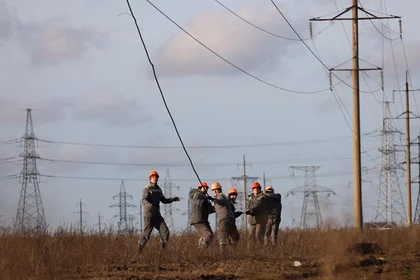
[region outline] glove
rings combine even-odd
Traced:
[[[172,200],[173,202],[180,201],[180,198],[178,197],[173,197]]]
[[[251,212],[248,208],[244,213],[247,215],[251,215]]]

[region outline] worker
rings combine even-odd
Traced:
[[[261,185],[257,182],[252,183],[252,190],[253,194],[249,195],[248,206],[245,213],[250,216],[249,219],[250,229],[248,245],[248,248],[252,248],[254,244],[263,245],[265,233],[266,226],[268,219],[266,200],[266,196],[262,191]]]
[[[232,228],[232,233],[231,235],[235,237],[233,239],[230,235],[229,237],[229,241],[231,245],[236,246],[238,241],[239,241],[240,236],[236,226],[236,218],[237,218],[243,214],[243,212],[241,211],[235,211],[236,209],[235,205],[236,203],[236,199],[238,195],[238,191],[234,188],[231,188],[228,192],[228,199],[230,203],[232,211],[234,215],[235,221],[235,225],[233,229]],[[237,241],[235,244],[234,240],[238,240]]]
[[[159,175],[157,171],[151,171],[149,175],[150,183],[143,188],[142,195],[142,202],[144,210],[143,212],[144,220],[144,229],[139,239],[138,246],[140,254],[150,238],[153,228],[156,228],[159,232],[160,237],[161,241],[161,247],[166,248],[169,237],[169,230],[160,212],[160,202],[167,204],[178,201],[180,201],[179,197],[167,198],[163,195],[162,191],[158,184]]]
[[[277,193],[274,193],[274,190],[272,186],[267,186],[264,192],[267,198],[267,202],[268,220],[265,235],[264,244],[268,246],[269,242],[272,246],[276,246],[278,234],[279,229],[279,225],[281,221],[281,215],[282,207],[281,198],[281,194]]]
[[[201,236],[198,245],[199,249],[203,249],[208,248],[214,237],[214,235],[208,220],[209,214],[214,213],[214,208],[211,204],[207,193],[209,188],[208,184],[205,182],[201,182],[197,189],[192,189],[189,193],[189,197],[191,202],[190,207],[190,223],[196,230]]]
[[[236,228],[234,215],[232,211],[230,202],[229,202],[227,197],[222,192],[222,185],[218,182],[214,182],[211,187],[214,198],[214,206],[217,219],[218,231],[219,242],[220,248],[223,252],[226,250],[227,240],[229,236],[232,238],[233,245],[236,245],[238,241],[238,237],[234,233],[234,229]]]
[[[235,211],[236,209],[235,205],[236,203],[236,199],[238,195],[238,191],[234,188],[232,188],[228,191],[228,195],[229,201],[231,204],[232,211],[234,214],[235,219],[242,215],[244,213],[241,211]]]

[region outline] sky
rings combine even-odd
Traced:
[[[318,194],[323,221],[334,224],[353,223],[352,105],[351,72],[336,72],[332,79],[336,94],[329,90],[330,82],[325,68],[298,38],[270,1],[219,1],[260,29],[238,18],[213,0],[197,1],[188,0],[170,1],[152,1],[152,3],[209,49],[205,48],[187,35],[146,1],[132,1],[132,6],[153,62],[169,108],[201,180],[207,182],[220,181],[225,192],[234,185],[231,178],[241,176],[243,171],[242,160],[246,157],[247,176],[264,177],[283,197],[282,227],[291,227],[299,225],[304,194],[288,192],[304,185],[303,173],[297,170],[292,178],[289,166],[321,166],[317,171],[317,185],[334,191],[335,195]],[[86,1],[77,0],[60,3],[50,0],[31,2],[20,0],[0,0],[0,85],[0,142],[22,137],[25,129],[26,108],[31,108],[35,134],[42,141],[37,141],[38,169],[41,174],[40,189],[47,222],[51,228],[78,222],[78,202],[83,199],[86,227],[98,228],[98,212],[106,225],[116,224],[118,209],[110,208],[123,180],[127,192],[133,196],[131,203],[138,205],[150,170],[158,170],[162,186],[168,169],[174,186],[172,195],[181,197],[181,201],[173,204],[175,229],[182,230],[187,226],[187,203],[189,188],[198,186],[198,181],[180,144],[153,77],[151,69],[125,1],[96,0]],[[392,92],[404,86],[406,66],[405,52],[414,88],[418,79],[420,62],[417,11],[420,5],[417,1],[376,0],[362,1],[363,7],[378,15],[384,13],[402,16],[403,42],[399,37],[399,20],[360,21],[360,67],[384,67],[384,93],[381,89],[381,76],[379,70],[360,73],[360,94],[363,155],[363,208],[365,221],[372,220],[379,178],[383,99],[392,101],[390,107],[394,117],[404,112],[403,95]],[[351,25],[349,21],[334,22],[312,22],[313,40],[309,38],[309,19],[321,16],[333,16],[352,3],[346,0],[276,1],[282,12],[307,45],[328,68],[351,68]],[[8,175],[19,174],[22,168],[22,160],[1,160],[19,155],[23,149],[20,144],[0,144],[0,224],[11,225],[16,214],[21,187],[20,180],[3,178]],[[104,147],[81,145],[59,144],[53,142],[68,142],[130,146],[154,146],[154,148]],[[412,112],[419,115],[414,92],[410,97]],[[411,123],[413,139],[420,130],[417,119]],[[405,200],[404,174],[399,172],[402,194]],[[138,227],[138,206],[128,210],[135,218]],[[398,129],[404,130],[403,119],[394,121]],[[413,187],[413,208],[418,191]],[[397,161],[402,163],[404,155],[399,152]],[[269,34],[295,39],[286,40]],[[243,189],[241,182],[236,182],[236,187]],[[92,162],[120,164],[92,164]]]

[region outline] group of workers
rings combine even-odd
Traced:
[[[222,191],[222,185],[218,182],[211,183],[211,189],[213,196],[208,195],[209,185],[205,182],[201,182],[197,188],[191,190],[189,194],[190,204],[190,223],[195,229],[200,236],[198,246],[201,250],[208,248],[214,237],[212,229],[209,222],[209,215],[215,213],[217,222],[219,245],[221,250],[224,252],[229,244],[235,247],[239,241],[240,237],[236,224],[236,218],[244,214],[249,216],[250,229],[248,239],[248,248],[252,248],[253,245],[276,245],[282,209],[281,196],[279,193],[275,193],[273,187],[267,186],[263,191],[260,184],[257,182],[252,183],[252,194],[249,195],[247,208],[243,211],[236,211],[235,203],[239,192],[234,188],[230,189],[226,196]],[[150,183],[142,190],[142,202],[144,209],[144,228],[139,239],[138,246],[140,253],[150,238],[153,228],[155,228],[159,231],[161,242],[161,247],[165,248],[167,244],[169,236],[169,230],[160,212],[160,202],[165,204],[180,201],[179,197],[166,198],[158,184],[159,174],[155,171],[151,171],[149,175]]]

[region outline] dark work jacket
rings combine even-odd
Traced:
[[[209,214],[214,213],[214,208],[211,204],[206,193],[203,192],[198,189],[193,189],[189,192],[190,206],[190,224],[204,223],[209,221],[208,220]]]
[[[281,196],[281,194],[275,193],[265,193],[265,194],[267,198],[267,205],[268,215],[270,219],[275,219],[280,218],[282,209]]]
[[[259,224],[263,224],[267,223],[268,219],[267,208],[267,200],[266,195],[262,192],[261,192],[256,196],[255,197],[252,193],[249,197],[248,204],[248,209],[246,209],[250,211],[249,223],[252,225]]]
[[[237,211],[236,212],[236,208],[235,206],[236,202],[230,198],[227,199],[230,201],[231,205],[232,213],[233,211],[235,219],[239,217],[242,213],[243,212]]]
[[[160,208],[160,202],[161,202],[165,204],[171,203],[173,202],[172,198],[166,198],[163,194],[161,189],[157,184],[153,184],[151,183],[146,186],[145,187],[142,192],[142,203],[144,207],[144,217],[161,217]]]

